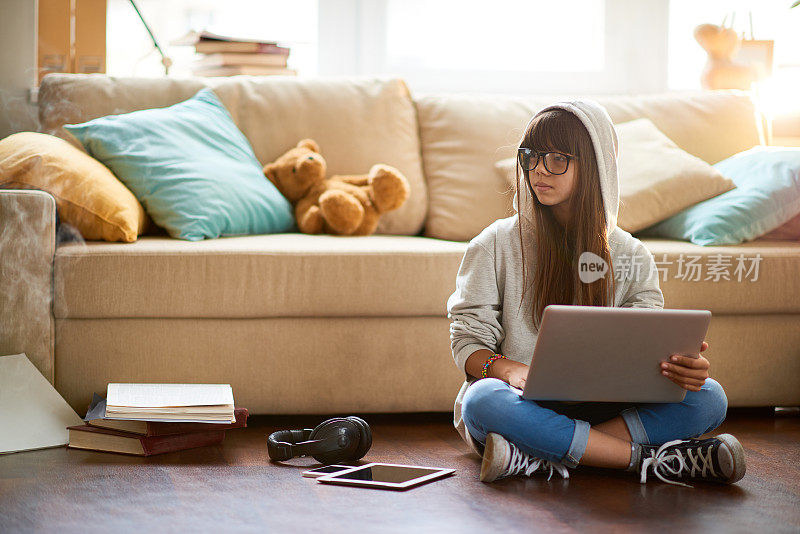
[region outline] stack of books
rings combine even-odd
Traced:
[[[236,38],[223,36],[204,31],[202,32],[191,32],[175,43],[194,45],[196,52],[202,56],[193,67],[193,73],[198,76],[210,77],[215,76],[248,75],[297,75],[296,71],[288,68],[287,63],[291,48],[281,46],[276,42]]]
[[[234,408],[232,392],[229,385],[211,384],[109,384],[106,399],[95,394],[82,425],[67,427],[69,431],[69,447],[73,448],[147,456],[222,443],[226,430],[245,427],[248,415],[247,408]]]

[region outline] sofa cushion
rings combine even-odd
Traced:
[[[640,237],[641,241],[653,255],[659,272],[659,281],[665,300],[665,308],[696,309],[706,309],[718,314],[800,313],[800,276],[800,242],[786,242],[757,240],[732,246],[702,246],[682,241],[659,238]]]
[[[429,208],[424,235],[445,239],[468,241],[494,220],[512,215],[512,190],[494,168],[495,162],[514,156],[525,126],[532,115],[547,105],[564,97],[510,97],[494,95],[448,95],[426,95],[416,99],[423,161],[429,196]],[[646,117],[681,149],[711,164],[758,144],[761,140],[753,102],[741,92],[713,92],[622,97],[596,97],[597,101],[606,107],[613,121],[619,123]]]
[[[175,78],[118,78],[101,75],[51,74],[43,79],[39,94],[39,116],[42,131],[69,138],[62,126],[67,123],[80,123],[108,115],[169,106],[188,99],[205,86],[211,86],[231,115],[235,123],[250,141],[257,159],[263,165],[274,160],[304,138],[314,138],[320,145],[331,175],[365,174],[374,163],[384,163],[396,167],[408,178],[411,188],[409,200],[399,209],[382,215],[377,232],[385,234],[417,235],[421,230],[427,210],[427,192],[422,170],[416,112],[405,83],[400,79],[352,78],[305,79],[291,77]]]
[[[467,244],[416,237],[392,236],[344,237],[296,234],[273,234],[191,242],[145,236],[135,243],[111,246],[95,243],[60,246],[55,259],[56,295],[54,314],[59,318],[155,317],[238,318],[352,316],[446,316],[446,299],[455,288],[455,277]]]
[[[455,288],[456,275],[467,244],[419,237],[387,236],[354,237],[312,236],[297,234],[277,234],[192,242],[146,236],[131,244],[86,243],[60,246],[55,256],[56,298],[54,309],[56,318],[165,317],[230,318],[391,316],[446,316],[446,300]],[[714,313],[800,313],[800,242],[755,241],[735,246],[704,247],[680,241],[652,238],[642,240],[666,274],[659,278],[667,308],[709,309]],[[729,257],[728,280],[707,278],[714,270],[721,271],[725,258]],[[738,282],[735,270],[740,253],[745,270]],[[747,271],[759,253],[758,273]]]

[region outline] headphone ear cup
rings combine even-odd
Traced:
[[[352,461],[356,461],[364,457],[371,447],[372,443],[372,435],[371,428],[365,420],[356,416],[350,416],[346,418],[356,424],[360,431],[360,437],[358,446],[354,453],[352,458],[349,459]]]
[[[346,448],[337,447],[333,450],[313,454],[312,457],[322,464],[328,465],[348,460],[352,457],[360,442],[360,430],[356,423],[345,418],[332,418],[323,422],[314,429],[309,436],[309,440],[319,440],[339,436],[342,429],[350,442]]]

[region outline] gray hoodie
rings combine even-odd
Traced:
[[[466,431],[461,415],[461,403],[467,388],[477,380],[466,373],[465,364],[469,356],[477,350],[485,349],[502,354],[510,359],[529,365],[538,334],[531,320],[532,299],[530,290],[522,300],[522,248],[519,236],[519,216],[526,217],[526,209],[519,210],[515,198],[514,207],[519,212],[511,217],[496,221],[471,240],[463,259],[456,280],[456,289],[447,302],[448,316],[451,320],[450,332],[452,353],[456,364],[465,374],[465,381],[456,399],[454,409],[454,425],[464,439],[477,454],[477,448]],[[618,150],[617,136],[609,116],[603,107],[591,101],[558,102],[544,110],[559,108],[575,114],[587,129],[591,137],[598,162],[601,190],[606,216],[612,266],[607,276],[615,276],[614,307],[633,307],[664,308],[664,299],[659,286],[657,269],[652,255],[641,242],[616,225],[619,202],[619,187],[616,160]],[[525,209],[532,200],[527,188],[521,188],[520,195]]]

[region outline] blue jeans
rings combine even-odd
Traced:
[[[634,443],[659,445],[672,440],[697,437],[718,427],[726,418],[727,398],[721,385],[713,379],[707,379],[699,392],[688,391],[683,401],[679,403],[634,404],[630,403],[587,403],[569,404],[551,401],[532,401],[523,399],[502,380],[487,378],[472,384],[466,391],[462,405],[462,417],[467,430],[475,441],[484,444],[488,432],[498,433],[529,455],[573,467],[577,465],[585,451],[591,426],[621,415]]]

